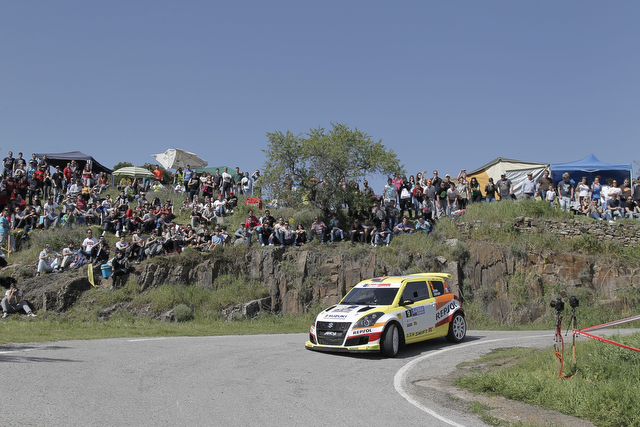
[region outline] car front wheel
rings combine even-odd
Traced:
[[[392,323],[392,324],[388,326],[383,335],[381,341],[381,352],[384,356],[389,357],[395,357],[398,353],[400,345],[400,337],[398,329],[396,324]]]
[[[464,317],[461,313],[458,312],[453,315],[453,317],[449,325],[449,331],[446,338],[451,342],[455,343],[459,343],[465,338],[466,334],[466,321]]]

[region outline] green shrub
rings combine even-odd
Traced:
[[[194,316],[194,312],[190,307],[185,304],[178,304],[173,310],[174,315],[177,322],[183,322],[193,320]]]

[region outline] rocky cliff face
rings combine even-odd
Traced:
[[[575,288],[585,288],[602,298],[620,303],[618,295],[621,290],[637,289],[640,285],[640,270],[605,264],[600,259],[572,254],[534,253],[523,254],[513,253],[508,249],[481,242],[470,242],[464,258],[458,262],[439,257],[431,260],[420,254],[404,254],[402,266],[387,264],[377,251],[366,247],[355,253],[336,247],[334,252],[312,248],[298,250],[275,248],[257,248],[248,250],[235,258],[214,256],[197,263],[181,264],[179,257],[169,260],[160,258],[139,265],[129,277],[143,290],[169,283],[186,284],[215,289],[220,275],[231,275],[261,282],[268,290],[271,310],[286,313],[302,313],[314,302],[327,306],[338,302],[352,286],[361,280],[375,276],[404,274],[420,271],[435,271],[451,273],[453,277],[450,284],[455,292],[465,300],[483,300],[491,317],[501,321],[531,321],[542,315],[547,304],[544,284],[556,284],[557,289],[565,289],[568,296]],[[24,280],[20,285],[26,296],[36,308],[58,311],[67,310],[85,290],[90,289],[85,270]],[[95,275],[96,284],[100,284],[102,277]]]

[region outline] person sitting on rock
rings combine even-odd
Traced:
[[[44,272],[51,272],[58,271],[60,261],[63,257],[58,252],[52,251],[50,246],[48,243],[43,250],[39,253],[39,259],[36,276],[40,276]]]
[[[110,289],[116,289],[126,282],[125,277],[128,273],[129,268],[129,264],[124,251],[120,250],[116,250],[116,256],[107,263],[110,264],[112,269],[112,285]]]

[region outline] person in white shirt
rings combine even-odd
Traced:
[[[40,276],[44,272],[49,272],[58,271],[58,269],[62,255],[54,251],[52,251],[50,245],[47,244],[43,250],[39,253],[39,259],[36,276]]]
[[[81,245],[82,248],[78,251],[78,254],[87,258],[91,262],[93,261],[92,257],[95,252],[93,249],[98,244],[98,240],[93,236],[91,229],[87,229],[86,233],[86,237],[83,241]]]

